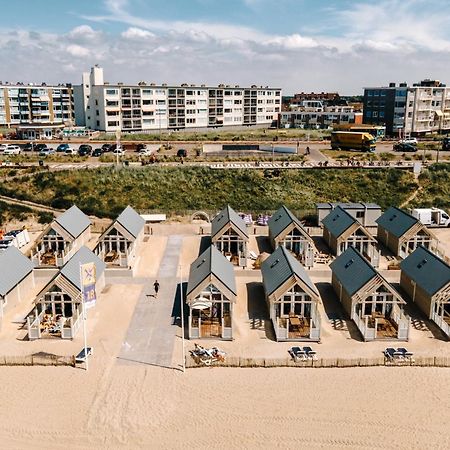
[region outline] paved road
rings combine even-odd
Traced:
[[[156,299],[154,296],[153,279],[148,279],[140,295],[119,356],[119,362],[125,364],[147,364],[168,367],[172,367],[172,358],[177,328],[173,323],[172,314],[176,297],[178,284],[177,273],[182,242],[182,235],[171,235],[168,240],[160,266],[157,278],[160,284],[160,290]]]

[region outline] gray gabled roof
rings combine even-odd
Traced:
[[[363,202],[357,203],[346,203],[332,202],[329,202],[325,203],[316,203],[316,208],[319,209],[333,209],[338,206],[339,206],[344,209],[357,209],[355,210],[364,209],[380,209],[382,208],[378,205],[374,203],[367,203]]]
[[[400,263],[400,267],[403,272],[427,293],[432,296],[449,283],[450,283],[450,266],[443,260],[429,250],[422,246],[419,246],[416,250]]]
[[[0,252],[0,296],[4,297],[33,270],[33,263],[14,246],[12,246]]]
[[[306,233],[306,231],[300,221],[287,207],[283,205],[272,215],[268,221],[268,226],[272,237],[275,238],[281,234],[288,226],[294,223],[301,229]]]
[[[211,226],[211,236],[213,237],[219,233],[223,229],[226,224],[230,222],[244,234],[244,236],[248,237],[247,227],[243,219],[228,205],[224,209],[217,214],[212,221]]]
[[[79,236],[92,224],[90,220],[75,204],[71,208],[66,211],[61,215],[55,219],[55,222],[59,224],[63,228],[72,236],[76,239]]]
[[[270,296],[272,294],[284,283],[293,276],[295,276],[301,280],[314,292],[319,295],[317,289],[304,268],[296,258],[287,250],[283,246],[279,246],[261,265],[261,270],[266,294]]]
[[[398,238],[402,236],[413,226],[418,222],[418,219],[414,217],[406,212],[396,207],[391,207],[381,215],[376,221],[378,225],[386,230],[391,234]]]
[[[101,276],[104,271],[107,265],[101,260],[90,250],[83,245],[61,269],[59,273],[65,277],[69,281],[78,289],[81,289],[80,270],[80,265],[85,264],[92,262],[95,264],[96,269],[96,273],[97,279]]]
[[[138,236],[145,224],[145,220],[131,207],[127,206],[117,218],[116,221],[126,229],[130,234],[136,238]]]
[[[345,231],[355,223],[358,223],[357,219],[352,216],[346,211],[339,206],[334,209],[323,219],[322,224],[329,232],[333,237],[337,238],[342,235]]]
[[[347,250],[336,258],[330,265],[333,275],[335,275],[342,285],[343,289],[351,296],[357,292],[369,281],[379,273],[374,268],[354,247],[350,246]]]
[[[237,294],[236,284],[234,270],[232,263],[221,253],[217,249],[213,244],[207,249],[191,264],[190,269],[187,291],[187,296],[202,283],[206,279],[213,275],[236,296]]]

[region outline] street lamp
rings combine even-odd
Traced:
[[[185,333],[184,324],[184,298],[183,285],[182,268],[181,263],[179,267],[180,271],[180,297],[181,317],[181,321],[182,353],[182,368],[183,374],[185,371],[185,348],[184,337]]]

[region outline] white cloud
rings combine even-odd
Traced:
[[[66,47],[67,52],[73,56],[78,57],[85,57],[89,55],[90,55],[90,50],[86,48],[79,45],[73,44]]]
[[[130,27],[125,31],[120,34],[123,38],[132,40],[135,39],[147,39],[154,38],[155,34],[147,30],[135,27]]]

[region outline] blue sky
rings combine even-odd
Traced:
[[[359,94],[365,85],[385,84],[392,80],[414,82],[425,77],[437,78],[450,84],[450,2],[443,0],[389,0],[367,1],[339,0],[218,0],[23,0],[3,3],[3,16],[9,18],[0,25],[0,58],[5,63],[0,66],[0,80],[18,81],[79,82],[81,74],[96,63],[105,68],[105,78],[110,81],[136,82],[140,80],[174,83],[197,83],[260,84],[281,86],[287,94],[300,91],[337,90],[344,94]]]

